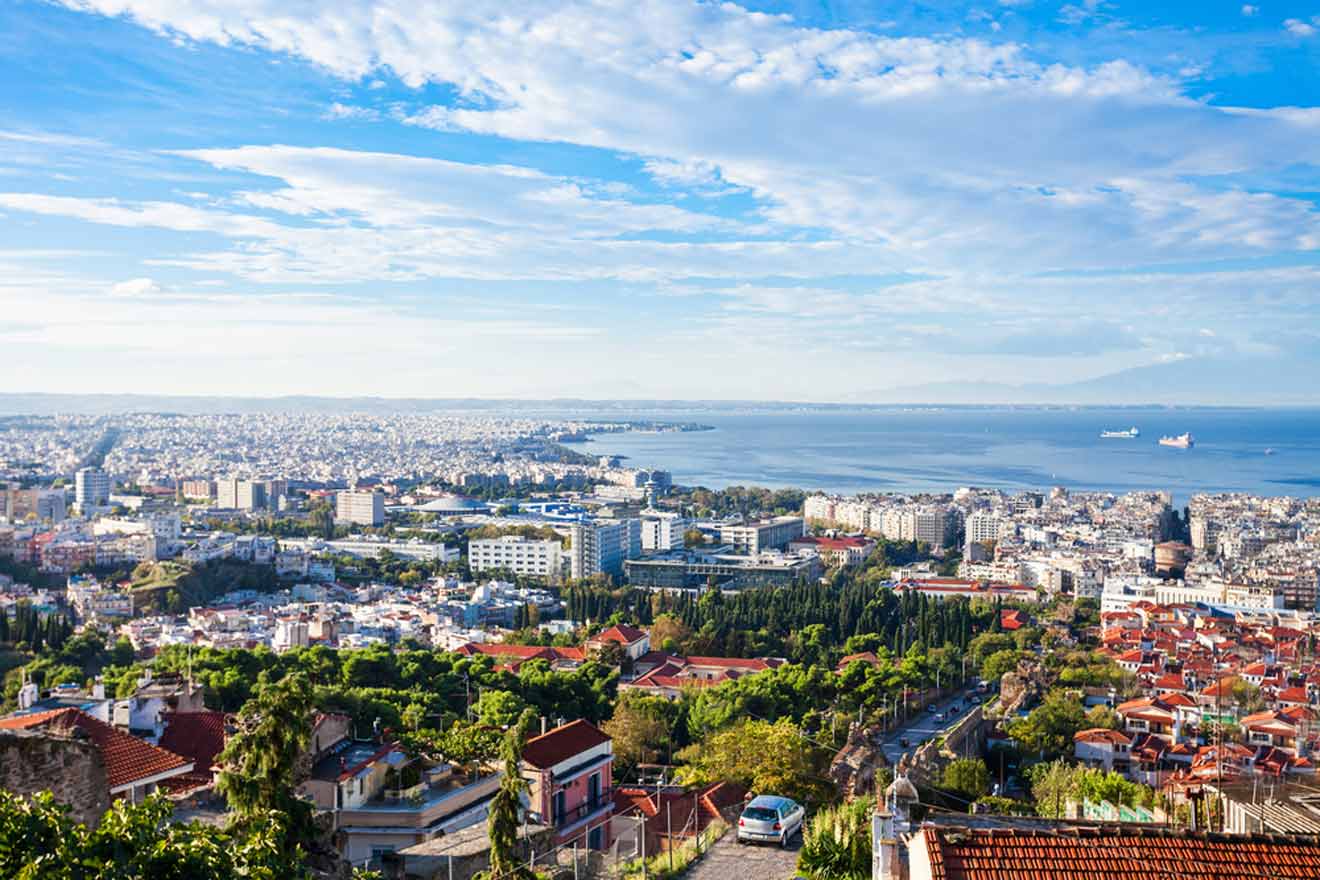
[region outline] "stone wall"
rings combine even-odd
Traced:
[[[982,706],[977,705],[961,717],[957,723],[945,731],[943,737],[930,740],[918,747],[904,768],[912,780],[920,785],[939,786],[944,767],[956,758],[965,756],[980,757],[985,745],[985,731],[986,723]]]
[[[109,785],[105,766],[100,751],[89,742],[49,731],[0,730],[0,787],[14,793],[28,795],[49,789],[58,801],[70,805],[72,818],[79,822],[94,826],[110,805]]]

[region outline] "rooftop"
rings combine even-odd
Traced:
[[[934,880],[1172,880],[1178,878],[1239,880],[1250,875],[1278,880],[1313,880],[1320,875],[1320,838],[1267,835],[1240,836],[1185,832],[1162,828],[1121,825],[1085,827],[1040,824],[1036,827],[975,827],[948,825],[927,826],[922,830]]]
[[[579,719],[528,740],[522,754],[523,760],[535,767],[547,769],[592,748],[611,741],[611,737],[585,719]]]
[[[185,773],[192,768],[192,761],[119,730],[77,709],[66,708],[33,714],[13,716],[0,719],[0,729],[32,729],[67,730],[90,740],[102,754],[105,763],[109,785],[112,790],[166,774],[171,776]]]

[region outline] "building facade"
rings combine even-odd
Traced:
[[[336,505],[335,520],[339,522],[376,527],[384,524],[384,494],[379,492],[340,491],[336,495]]]
[[[720,539],[722,543],[731,545],[736,552],[754,555],[766,550],[784,548],[794,539],[804,535],[804,521],[801,517],[785,516],[754,523],[722,525],[720,531]]]
[[[591,523],[578,523],[571,526],[570,574],[575,580],[598,574],[619,578],[623,576],[625,561],[641,557],[641,539],[642,535],[641,520],[628,518],[616,520],[601,520]]]
[[[537,540],[515,535],[508,535],[495,538],[471,540],[468,545],[469,567],[475,573],[497,570],[508,571],[518,575],[541,578],[549,582],[559,580],[563,567],[563,550],[560,540]]]
[[[84,468],[77,471],[75,475],[75,503],[80,513],[90,511],[108,504],[110,493],[110,476],[98,468]]]

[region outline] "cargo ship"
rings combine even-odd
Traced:
[[[1103,430],[1100,434],[1101,439],[1132,439],[1140,436],[1140,430],[1135,426],[1125,430]]]
[[[1190,433],[1184,433],[1177,436],[1164,436],[1159,439],[1158,443],[1162,446],[1185,449],[1190,448],[1194,446],[1194,439]]]

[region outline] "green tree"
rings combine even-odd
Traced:
[[[1080,701],[1071,693],[1056,690],[1048,693],[1044,701],[1025,718],[1010,723],[1007,728],[1010,735],[1020,743],[1026,752],[1036,752],[1046,757],[1072,754],[1074,735],[1086,725],[1086,716]]]
[[[631,768],[640,763],[650,763],[666,757],[666,749],[672,749],[672,716],[677,706],[672,702],[661,697],[646,696],[635,691],[624,691],[616,703],[613,716],[602,728],[612,737],[615,759],[622,768]]]
[[[1021,654],[1015,650],[1007,649],[994,652],[985,659],[980,668],[981,677],[988,682],[998,682],[1005,673],[1016,670]]]
[[[1120,717],[1113,709],[1103,705],[1096,705],[1086,712],[1085,723],[1087,728],[1103,728],[1118,730],[1122,728],[1122,721]]]
[[[755,719],[740,722],[682,750],[678,758],[687,764],[680,773],[684,783],[699,784],[722,781],[736,782],[753,791],[778,794],[809,802],[828,798],[830,786],[826,785],[819,771],[823,756],[819,747],[803,737],[796,725],[784,718],[773,723]]]
[[[945,768],[942,778],[943,787],[960,794],[973,801],[987,794],[990,789],[990,773],[984,762],[978,758],[960,758],[952,762]]]
[[[313,706],[310,687],[304,675],[296,674],[261,686],[256,696],[242,707],[236,718],[237,731],[229,739],[218,759],[221,769],[215,789],[226,798],[236,828],[246,829],[266,820],[272,812],[286,817],[283,850],[292,852],[308,848],[313,838],[311,804],[296,796],[295,788],[302,780],[302,758],[311,736]]]
[[[282,817],[270,813],[242,836],[204,824],[170,822],[174,805],[157,793],[139,805],[116,800],[94,830],[70,820],[66,806],[57,804],[48,792],[26,799],[0,789],[0,876],[17,880],[191,880],[204,877],[212,880],[293,880],[306,876],[307,870],[280,848]]]
[[[490,689],[482,692],[475,706],[478,717],[482,723],[493,727],[506,728],[514,724],[527,707],[527,703],[518,695],[508,690]]]
[[[520,815],[520,798],[527,785],[520,772],[521,754],[535,718],[535,712],[529,709],[525,711],[505,735],[502,744],[502,755],[504,770],[499,789],[490,804],[488,820],[488,834],[490,842],[490,869],[486,877],[490,880],[529,880],[535,876],[518,856],[517,837]]]

